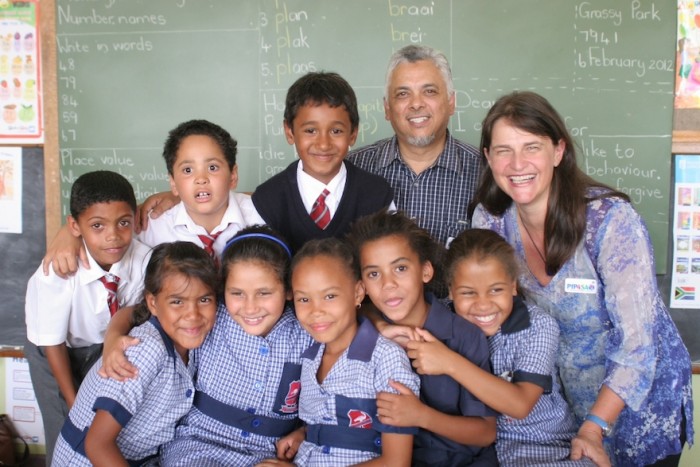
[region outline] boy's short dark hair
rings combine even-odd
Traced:
[[[165,142],[163,150],[163,156],[165,160],[168,173],[172,176],[177,153],[182,142],[187,136],[198,135],[207,136],[213,139],[221,149],[228,164],[231,171],[236,164],[237,146],[237,141],[232,137],[228,131],[216,124],[205,120],[200,119],[198,120],[191,120],[180,124],[175,128],[169,132],[169,135]]]
[[[125,177],[113,171],[93,171],[82,175],[76,179],[71,189],[70,206],[71,216],[75,219],[91,206],[97,203],[117,202],[121,201],[127,203],[135,213],[137,206],[136,199],[134,193],[133,187]]]
[[[288,90],[285,103],[284,120],[289,128],[293,129],[293,122],[301,107],[311,104],[318,105],[327,104],[331,107],[344,107],[349,116],[352,131],[359,127],[359,116],[357,108],[357,100],[354,91],[348,82],[338,74],[333,72],[310,72],[296,80]]]

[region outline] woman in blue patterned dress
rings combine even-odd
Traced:
[[[591,179],[578,168],[573,142],[561,117],[545,98],[531,92],[516,92],[499,98],[483,121],[481,144],[484,164],[472,226],[494,230],[513,245],[522,267],[520,282],[533,300],[557,319],[561,332],[559,366],[566,397],[582,425],[572,443],[572,458],[587,456],[600,465],[678,465],[683,443],[693,437],[690,358],[658,291],[654,270],[652,247],[643,221],[631,205],[627,196]]]

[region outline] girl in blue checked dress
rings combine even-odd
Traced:
[[[539,308],[526,302],[518,295],[517,276],[518,269],[513,249],[504,239],[494,232],[481,229],[471,229],[463,232],[451,242],[445,264],[445,275],[456,313],[479,327],[488,338],[493,374],[485,371],[443,345],[428,332],[420,329],[416,331],[421,338],[431,344],[408,352],[418,373],[434,375],[445,374],[455,379],[483,402],[498,412],[496,449],[500,466],[547,465],[590,466],[594,465],[590,459],[570,460],[571,442],[578,430],[578,425],[561,391],[556,360],[559,341],[559,329],[555,320]]]
[[[477,327],[455,314],[433,295],[425,292],[426,284],[432,283],[439,252],[429,233],[404,214],[380,212],[356,221],[350,234],[360,263],[362,282],[373,304],[384,317],[376,324],[386,331],[387,322],[404,327],[426,329],[447,347],[486,371],[490,371],[489,351],[485,336]],[[488,407],[454,379],[446,375],[419,374],[421,385],[419,398],[398,382],[392,382],[390,386],[400,393],[383,392],[377,396],[378,414],[382,422],[398,426],[416,426],[420,428],[414,440],[413,466],[447,467],[458,466],[492,466],[497,464],[496,453],[493,445],[496,435],[496,412]],[[408,348],[418,350],[426,343],[413,339],[407,343]]]
[[[176,242],[159,246],[154,249],[146,270],[144,289],[144,299],[135,312],[136,323],[144,323],[130,331],[130,335],[139,339],[142,344],[127,351],[128,356],[140,369],[139,378],[124,383],[99,377],[97,373],[102,361],[96,363],[85,378],[59,436],[54,453],[52,466],[139,465],[157,464],[159,446],[173,438],[177,421],[191,409],[194,394],[193,377],[195,363],[190,351],[201,345],[214,324],[216,311],[216,291],[213,285],[218,283],[216,269],[210,257],[200,248],[188,242]]]
[[[359,270],[349,246],[338,239],[311,240],[296,254],[292,266],[292,286],[296,313],[300,322],[317,342],[302,355],[301,394],[299,416],[305,423],[305,437],[294,459],[294,464],[301,466],[334,467],[359,464],[368,466],[373,465],[410,466],[414,428],[396,428],[383,423],[377,417],[376,394],[383,391],[395,392],[390,386],[391,381],[399,381],[413,394],[418,393],[419,379],[413,372],[405,352],[396,344],[381,336],[368,320],[358,321],[357,310],[364,297],[364,289],[359,279]],[[298,443],[282,440],[281,445],[295,447]],[[279,461],[272,460],[262,465],[279,465]]]
[[[241,231],[228,242],[222,258],[225,306],[220,304],[214,329],[200,350],[193,408],[177,429],[175,439],[163,447],[161,461],[168,466],[214,465],[249,466],[276,455],[276,440],[298,428],[298,401],[300,390],[301,354],[313,342],[299,324],[292,309],[285,305],[289,298],[288,275],[291,256],[289,247],[268,227],[251,227]]]

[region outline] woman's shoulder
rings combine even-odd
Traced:
[[[618,192],[606,187],[590,187],[586,190],[587,208],[590,216],[590,212],[601,212],[606,213],[612,209],[626,209],[635,210],[628,199],[622,197]]]
[[[474,210],[471,220],[471,227],[492,230],[502,235],[503,235],[506,229],[506,225],[509,211],[515,207],[511,206],[502,214],[494,214],[488,211],[482,204],[478,204]]]
[[[588,200],[586,210],[587,230],[595,236],[604,234],[606,227],[612,223],[621,227],[628,226],[636,228],[643,223],[641,217],[629,200],[617,195],[614,191],[602,187],[588,188],[587,197]]]

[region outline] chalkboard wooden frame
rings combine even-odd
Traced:
[[[47,245],[61,227],[60,188],[60,181],[58,127],[58,107],[57,78],[55,0],[42,0],[39,6],[41,10],[40,21],[42,66],[43,76],[42,80],[44,115],[44,156],[46,211],[46,241]]]

